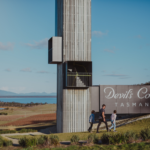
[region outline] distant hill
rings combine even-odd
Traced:
[[[0,96],[16,96],[17,94],[12,92],[0,90]]]
[[[7,91],[1,90],[0,91],[0,96],[55,96],[58,94],[54,93],[44,93],[46,92],[40,93],[36,92],[26,93],[19,93],[19,94]]]

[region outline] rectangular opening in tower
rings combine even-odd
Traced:
[[[77,88],[86,88],[90,86],[92,86],[92,62],[90,61],[86,62],[82,61],[67,61],[65,64],[65,73],[64,77],[66,88],[72,88],[70,87]]]

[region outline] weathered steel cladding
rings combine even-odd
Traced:
[[[56,0],[56,36],[62,36],[63,40],[62,46],[63,56],[63,62],[70,61],[91,61],[91,0]],[[63,79],[64,74],[63,69],[64,64],[58,64],[57,67],[57,132],[74,132],[87,131],[88,127],[88,119],[90,114],[91,108],[90,92],[89,89],[63,89],[64,84]]]
[[[63,0],[63,24],[63,61],[91,61],[91,0]]]
[[[63,109],[64,107],[63,114],[63,132],[78,132],[87,131],[89,123],[89,117],[91,109],[91,103],[89,89],[88,90],[84,89],[80,90],[66,89],[67,90],[63,90]]]
[[[62,115],[63,111],[63,64],[57,64],[57,132],[61,132],[63,131],[62,129],[63,125],[62,127],[63,119],[63,113]],[[55,22],[55,34],[56,36],[60,36],[63,37],[63,1],[61,0],[55,0],[55,8],[56,6],[55,15],[56,15],[55,18],[56,19]]]

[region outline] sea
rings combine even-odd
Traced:
[[[56,104],[57,100],[57,98],[43,98],[39,97],[41,98],[0,98],[0,101],[3,102],[13,102],[24,103],[24,104],[33,102],[34,103],[43,103],[52,104]]]

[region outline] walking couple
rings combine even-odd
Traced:
[[[97,128],[97,133],[100,133],[98,131],[102,121],[103,123],[104,121],[106,128],[107,131],[111,131],[112,128],[114,128],[114,132],[116,132],[116,118],[117,114],[116,116],[117,111],[115,109],[112,115],[111,116],[111,122],[112,126],[108,129],[108,125],[105,117],[105,110],[106,106],[107,105],[103,104],[101,110],[100,108],[99,122]],[[92,129],[93,124],[95,119],[95,114],[94,116],[95,112],[94,109],[91,113],[89,120],[90,124],[91,124],[89,130],[88,128],[89,133]]]

